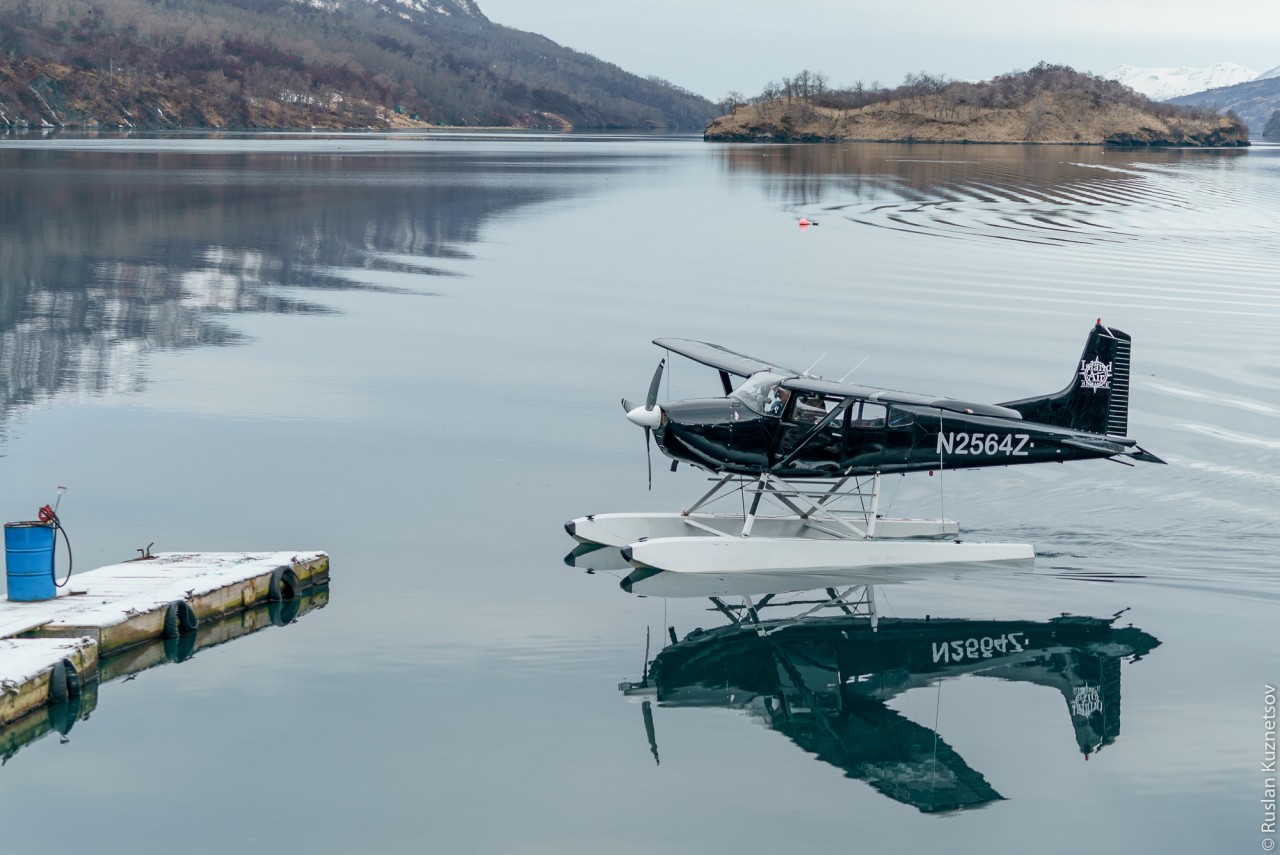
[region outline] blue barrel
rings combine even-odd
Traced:
[[[55,595],[54,565],[55,529],[51,523],[29,521],[4,524],[8,599],[12,601],[36,601],[52,599]]]

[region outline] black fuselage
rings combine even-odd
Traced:
[[[1162,462],[1127,437],[1131,341],[1127,334],[1097,323],[1087,336],[1085,347],[1065,389],[996,405],[889,390],[796,374],[707,343],[660,339],[655,342],[718,369],[726,396],[655,404],[662,366],[655,375],[646,405],[642,409],[623,401],[629,418],[651,430],[666,455],[716,472],[787,477],[835,477],[954,468],[970,468],[1105,458]],[[730,373],[744,378],[737,388],[731,388]]]
[[[825,422],[794,407],[781,415],[759,414],[734,397],[674,401],[663,406],[664,420],[655,431],[656,442],[669,457],[717,472],[758,475],[767,472],[782,477],[823,477],[995,466],[1110,457],[1126,449],[1115,439],[1014,419],[902,405],[878,406],[874,418],[861,418],[857,403]]]

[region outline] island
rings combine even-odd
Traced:
[[[1121,84],[1065,67],[1042,63],[1028,71],[1019,71],[976,83],[952,80],[924,73],[908,75],[903,84],[893,88],[857,85],[844,89],[827,89],[824,74],[804,71],[778,84],[769,84],[759,97],[747,100],[732,96],[720,105],[727,111],[704,130],[704,140],[736,142],[804,142],[837,141],[1077,144],[1140,146],[1248,147],[1248,127],[1231,112],[1221,115],[1209,108],[1177,106],[1154,101]]]

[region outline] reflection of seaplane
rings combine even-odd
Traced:
[[[584,546],[616,546],[631,565],[683,572],[811,571],[815,569],[1028,560],[1034,557],[1030,545],[960,542],[956,523],[946,519],[889,519],[878,513],[881,474],[1092,459],[1162,462],[1127,437],[1131,337],[1099,323],[1089,333],[1084,352],[1068,386],[1059,392],[993,405],[887,390],[814,377],[702,342],[657,338],[655,344],[718,370],[725,396],[657,404],[664,362],[660,362],[643,405],[622,401],[628,418],[652,436],[667,456],[712,472],[716,481],[707,493],[679,513],[592,514],[569,522],[565,529]],[[741,510],[713,513],[711,503],[737,494]],[[732,376],[745,379],[734,388]]]
[[[1120,727],[1120,659],[1135,661],[1160,644],[1153,636],[1132,627],[1114,628],[1112,619],[1064,616],[1041,622],[1017,620],[902,619],[866,620],[871,589],[861,589],[856,599],[829,589],[826,597],[781,603],[768,597],[736,607],[714,597],[712,601],[733,623],[707,631],[697,630],[656,654],[641,681],[620,684],[625,695],[642,697],[651,751],[659,757],[650,697],[661,707],[723,707],[745,710],[817,757],[894,799],[927,812],[978,807],[1003,797],[975,770],[933,731],[890,708],[887,702],[908,690],[934,685],[945,679],[970,674],[1052,687],[1063,695],[1079,749],[1086,757],[1117,739]],[[814,605],[844,609],[841,616],[816,616],[813,607],[800,618],[761,620],[765,607]]]

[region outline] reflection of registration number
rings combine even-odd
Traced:
[[[994,455],[1001,453],[1013,456],[1028,456],[1027,448],[1029,441],[1029,436],[1025,434],[1010,434],[954,432],[939,432],[937,443],[937,452],[960,455]]]
[[[1014,632],[994,637],[971,638],[946,642],[937,642],[932,645],[933,663],[961,662],[1024,651],[1026,640],[1024,633]]]

